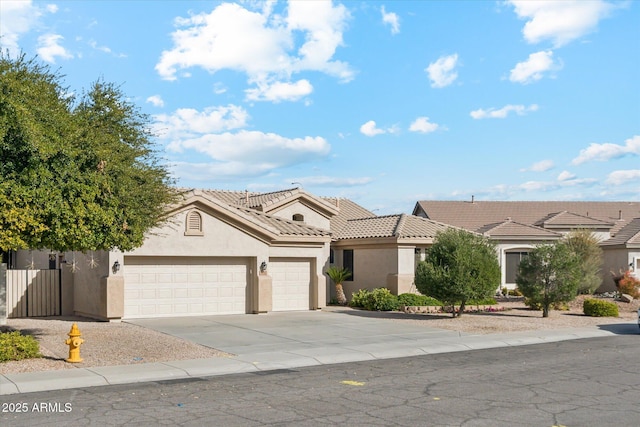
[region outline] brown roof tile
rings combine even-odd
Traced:
[[[608,222],[598,219],[577,214],[571,212],[563,211],[564,212],[552,213],[546,217],[536,222],[534,225],[545,228],[558,227],[584,227],[611,228],[615,225],[613,221]]]
[[[334,237],[336,240],[351,239],[390,237],[403,238],[433,238],[439,231],[443,231],[450,227],[440,223],[411,215],[401,214],[396,215],[378,216],[366,218],[349,219],[346,224]]]
[[[601,243],[602,246],[624,245],[638,247],[640,247],[640,218],[635,218],[631,221],[611,238]]]
[[[543,239],[556,240],[561,238],[562,234],[558,233],[535,226],[519,223],[511,220],[507,220],[502,222],[493,224],[488,224],[480,228],[478,232],[495,239],[519,238],[534,239]]]
[[[472,201],[419,201],[413,213],[417,213],[419,207],[427,214],[428,218],[474,231],[487,224],[498,223],[510,218],[514,221],[524,224],[533,224],[547,217],[551,214],[565,211],[613,224],[612,233],[621,228],[633,218],[640,217],[640,202],[610,202],[584,201],[580,202],[570,201]]]

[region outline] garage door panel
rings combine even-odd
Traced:
[[[125,257],[125,318],[164,316],[162,317],[193,315],[226,314],[241,314],[246,312],[247,260],[243,259],[206,258],[180,259],[165,257]]]
[[[311,265],[309,260],[284,260],[270,259],[269,272],[272,277],[272,301],[273,311],[309,310],[310,306],[311,272]]]

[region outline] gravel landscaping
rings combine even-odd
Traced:
[[[6,326],[0,328],[18,330],[34,336],[39,342],[43,358],[0,363],[0,374],[94,367],[112,365],[122,365],[179,360],[233,356],[218,350],[195,344],[185,340],[124,322],[118,323],[95,322],[84,318],[57,318],[8,319]],[[354,315],[378,318],[423,325],[427,327],[458,331],[462,333],[481,334],[504,333],[520,331],[585,327],[610,324],[637,322],[638,300],[629,303],[617,302],[620,312],[618,318],[590,317],[584,315],[582,309],[583,296],[569,304],[569,311],[551,311],[549,318],[542,318],[541,312],[529,310],[521,301],[509,301],[499,302],[504,311],[473,313],[466,313],[458,318],[452,318],[450,314],[409,314],[397,312],[371,312],[343,307],[328,307],[325,311],[338,311]],[[67,363],[68,347],[64,343],[74,321],[76,321],[85,341],[81,348],[82,363]]]

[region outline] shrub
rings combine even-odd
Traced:
[[[518,297],[522,296],[522,293],[517,289],[512,289],[508,291],[508,295],[510,296],[514,296]]]
[[[620,278],[616,283],[619,292],[624,294],[628,294],[634,298],[640,298],[640,281],[631,275],[630,271],[626,271],[623,277]]]
[[[352,298],[350,302],[349,301],[349,306],[352,307],[364,308],[364,304],[370,292],[365,289],[361,289],[356,292],[352,293]]]
[[[364,302],[364,308],[371,311],[390,311],[398,309],[398,300],[397,296],[393,295],[388,289],[384,288],[377,288],[368,294]]]
[[[13,332],[0,333],[0,362],[11,361],[42,357],[39,350],[39,344],[34,337],[27,335],[22,335],[18,330]]]
[[[585,315],[595,317],[618,317],[618,307],[615,303],[608,301],[595,299],[591,298],[592,299],[585,299],[583,303],[583,310]]]
[[[428,296],[409,293],[405,293],[398,296],[398,306],[442,306],[442,303],[436,299]]]

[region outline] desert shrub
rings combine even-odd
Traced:
[[[518,297],[522,296],[522,293],[517,289],[512,289],[507,291],[509,296],[514,296]]]
[[[377,288],[368,294],[364,302],[364,308],[371,311],[390,311],[398,309],[398,300],[397,296],[393,295],[388,289],[384,288]]]
[[[428,296],[409,293],[405,293],[398,296],[398,306],[442,306],[442,303],[436,299]]]
[[[618,307],[615,303],[608,301],[595,299],[591,298],[592,299],[585,299],[583,303],[583,310],[585,315],[595,317],[618,317]]]
[[[0,333],[0,362],[28,359],[41,357],[39,349],[39,344],[34,337],[27,335],[22,335],[18,330],[13,332]]]
[[[350,303],[349,301],[349,306],[351,307],[364,308],[364,304],[367,297],[370,293],[371,292],[365,289],[361,289],[356,292],[352,293],[352,297]]]
[[[640,298],[640,280],[639,280],[632,276],[630,272],[626,271],[622,277],[616,283],[617,288],[620,293],[627,294],[635,298]]]

